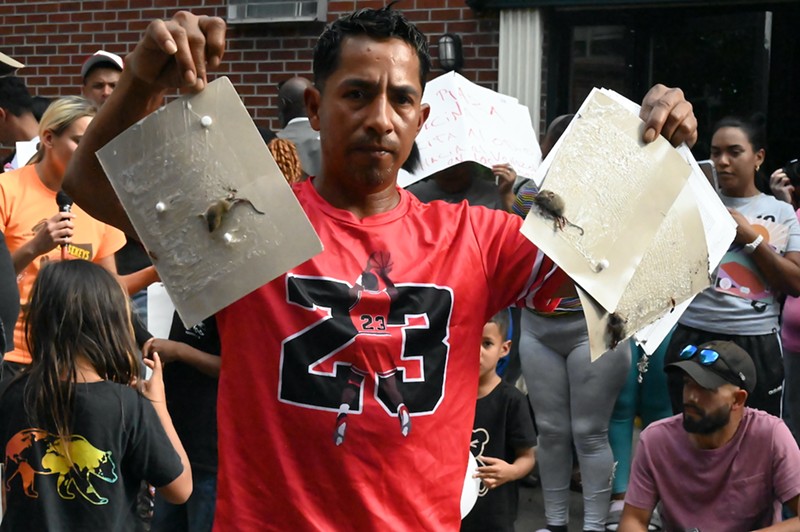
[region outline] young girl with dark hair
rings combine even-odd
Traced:
[[[188,460],[167,411],[164,396],[161,362],[157,354],[145,362],[153,371],[150,381],[140,380],[127,296],[115,276],[100,266],[81,260],[48,262],[37,275],[25,314],[25,334],[32,362],[17,378],[4,382],[0,392],[0,442],[4,448],[4,513],[1,530],[134,530],[139,521],[135,513],[136,496],[142,479],[157,487],[166,499],[179,503],[187,499],[193,488]]]

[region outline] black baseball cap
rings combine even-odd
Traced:
[[[665,371],[674,371],[678,369],[683,371],[704,388],[711,390],[715,389],[725,384],[731,384],[744,388],[750,395],[756,387],[756,370],[751,357],[746,351],[731,341],[724,341],[716,340],[699,345],[690,357],[665,365]],[[718,358],[712,362],[705,364],[702,359],[709,359],[700,355],[704,349],[718,353]],[[692,346],[687,346],[685,351]]]

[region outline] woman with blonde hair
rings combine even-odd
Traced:
[[[39,132],[40,144],[37,152],[28,165],[4,174],[0,184],[0,229],[4,233],[17,277],[21,304],[24,309],[32,285],[42,265],[51,260],[84,259],[97,263],[116,275],[114,253],[126,242],[122,232],[92,218],[78,206],[62,207],[63,201],[57,204],[57,198],[66,168],[86,129],[98,110],[93,104],[81,97],[66,97],[53,102],[41,118]],[[0,372],[0,378],[5,378],[22,370],[31,360],[24,338],[22,320],[18,320],[14,334],[14,349],[5,355]],[[132,275],[122,279],[127,289],[135,291],[149,283],[156,273],[152,271]]]

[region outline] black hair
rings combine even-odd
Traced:
[[[286,80],[279,85],[278,94],[278,110],[280,122],[282,127],[286,127],[291,120],[298,117],[306,117],[307,115],[304,98],[305,89],[313,84],[308,79],[298,76]]]
[[[37,122],[41,121],[43,115],[53,100],[49,98],[42,96],[32,96],[32,112],[37,121]]]
[[[431,62],[427,40],[423,33],[400,13],[391,9],[393,2],[382,8],[378,9],[364,8],[344,16],[329,24],[320,36],[315,46],[313,62],[314,83],[318,90],[322,91],[326,80],[339,66],[341,45],[346,37],[365,35],[377,40],[398,38],[409,44],[417,53],[420,65],[420,85],[424,89]]]
[[[712,130],[712,137],[719,129],[728,127],[742,130],[750,143],[754,153],[762,149],[766,151],[767,144],[766,123],[766,116],[762,113],[757,113],[746,119],[736,116],[728,116],[723,118],[716,123]],[[769,175],[760,168],[755,171],[755,176],[754,181],[756,188],[765,193],[772,194],[769,185]]]
[[[413,173],[421,167],[421,154],[418,146],[415,140],[408,157],[401,167],[409,173]]]
[[[545,158],[550,151],[563,134],[575,116],[574,114],[565,114],[557,117],[551,121],[547,129],[541,144],[542,157]]]
[[[754,153],[762,149],[766,150],[766,117],[761,113],[756,113],[749,119],[745,119],[735,116],[728,116],[722,119],[715,124],[712,130],[712,137],[719,129],[727,127],[742,129],[752,146]]]
[[[376,290],[379,286],[378,277],[373,273],[368,271],[362,272],[361,281],[361,286],[368,290]]]
[[[269,144],[269,142],[276,138],[277,138],[277,134],[268,128],[261,126],[257,126],[257,129],[263,140],[265,144]]]
[[[25,390],[25,413],[37,423],[52,423],[61,438],[70,436],[79,358],[88,362],[102,379],[130,386],[139,376],[139,369],[127,295],[117,279],[101,266],[83,260],[47,261],[35,279],[24,317],[25,336],[32,361],[25,374],[29,375]]]
[[[20,78],[15,76],[0,77],[0,107],[6,110],[15,116],[20,116],[26,112],[32,112],[33,106],[33,100],[24,81]]]
[[[496,324],[499,330],[501,338],[505,340],[508,339],[508,333],[510,325],[509,309],[504,309],[499,312],[489,319],[487,323],[492,323]]]

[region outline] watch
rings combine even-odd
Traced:
[[[743,245],[743,249],[746,254],[751,254],[755,252],[758,246],[762,243],[764,239],[763,235],[759,234],[753,242]]]

